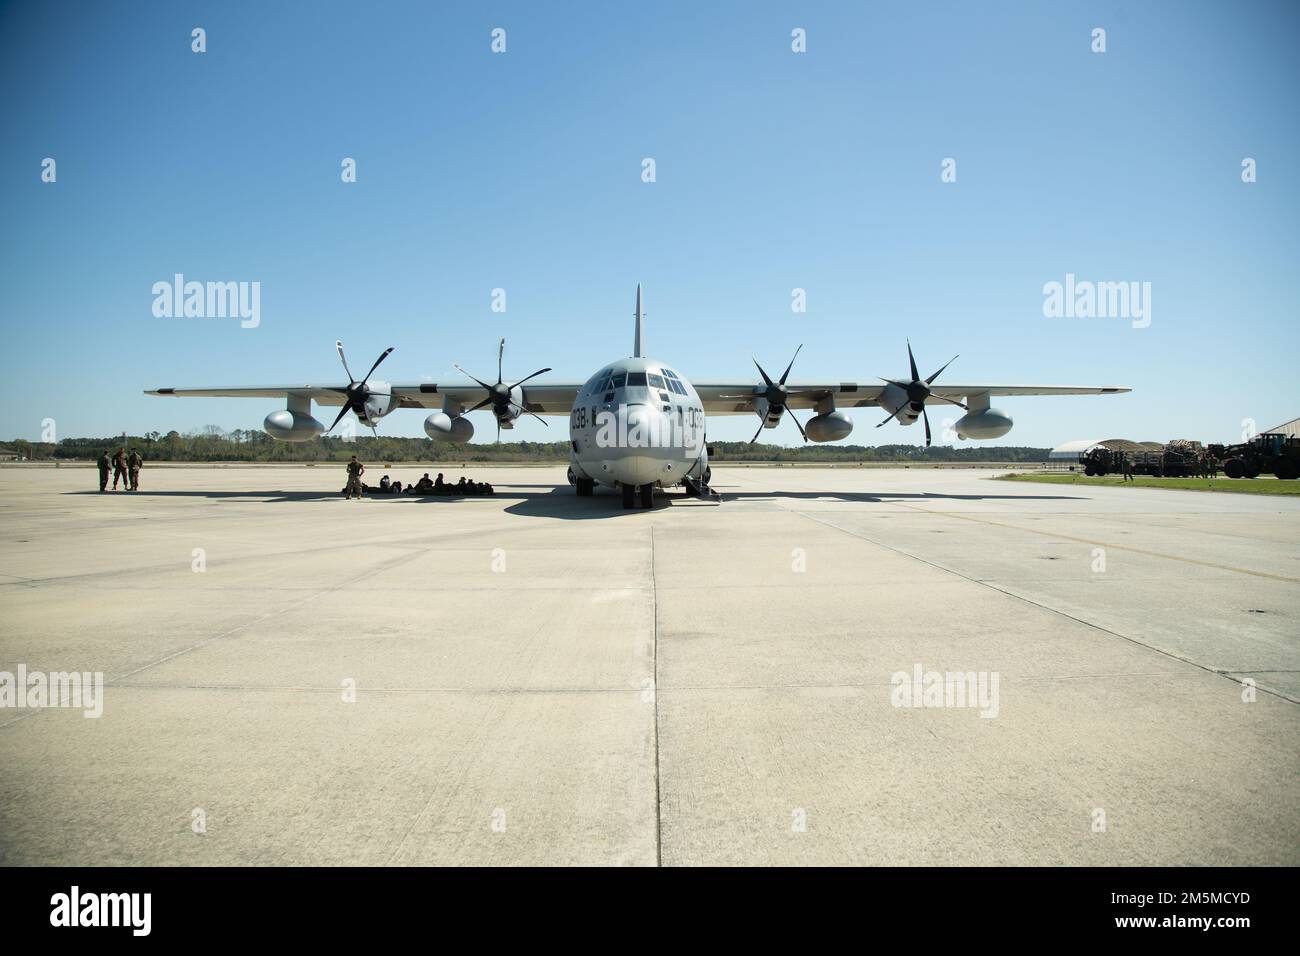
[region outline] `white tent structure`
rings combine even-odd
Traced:
[[[1076,440],[1067,442],[1052,449],[1049,454],[1049,460],[1066,460],[1077,461],[1079,455],[1103,443],[1100,439],[1088,439],[1086,440]]]
[[[1086,439],[1067,442],[1051,450],[1048,460],[1064,460],[1077,461],[1079,455],[1099,446],[1105,447],[1113,451],[1135,452],[1160,450],[1163,446],[1157,442],[1137,442],[1124,439],[1113,438],[1111,439]]]

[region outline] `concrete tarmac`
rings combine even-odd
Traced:
[[[576,498],[559,468],[468,468],[497,487],[493,498],[343,500],[341,467],[145,467],[142,492],[97,494],[93,469],[0,467],[0,672],[103,672],[103,716],[71,708],[0,708],[0,864],[1231,864],[1300,864],[1300,500],[1258,496],[999,482],[980,470],[715,467],[722,506],[662,495],[652,511],[624,511],[612,492]],[[971,698],[926,693],[935,673],[968,675]]]

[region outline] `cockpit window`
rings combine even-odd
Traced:
[[[624,385],[624,374],[620,372],[613,375],[611,387],[614,388],[622,388]]]
[[[631,371],[627,373],[627,387],[645,387],[647,384],[647,376],[645,372],[635,372]]]
[[[647,379],[650,387],[661,390],[666,388],[663,378],[659,375],[652,373],[647,373]]]
[[[674,393],[684,396],[688,394],[679,379],[678,375],[673,370],[666,368],[662,368],[663,375],[667,380],[667,387]]]

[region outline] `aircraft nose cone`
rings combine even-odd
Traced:
[[[616,480],[623,484],[639,486],[657,481],[662,477],[663,466],[660,460],[650,455],[640,454],[630,454],[625,452],[623,457],[617,460],[612,466],[611,470]]]

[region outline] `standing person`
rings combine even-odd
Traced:
[[[1130,458],[1127,453],[1122,453],[1122,462],[1124,481],[1129,482],[1134,480],[1132,466]]]
[[[97,460],[99,479],[99,492],[103,493],[106,490],[109,474],[111,464],[107,449],[103,449]]]
[[[134,491],[138,490],[139,473],[144,460],[137,448],[132,448],[128,458],[129,490]]]
[[[119,478],[123,485],[123,490],[129,490],[129,482],[127,468],[127,455],[125,447],[120,447],[115,453],[112,460],[113,464],[113,491],[117,490]]]
[[[347,484],[345,490],[345,498],[350,498],[354,496],[359,500],[362,495],[361,477],[364,473],[364,467],[354,454],[347,466]]]

